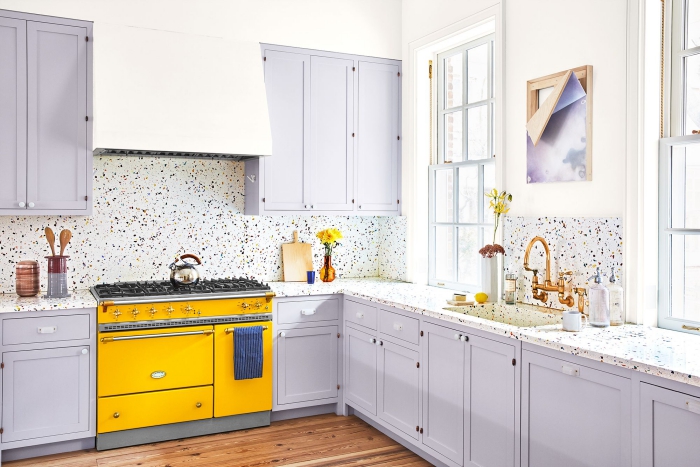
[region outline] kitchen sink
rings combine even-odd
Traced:
[[[452,306],[444,307],[443,309],[450,311],[510,325],[518,327],[535,327],[561,324],[562,320],[562,316],[561,311],[537,306],[519,304],[517,305],[510,305],[491,303],[471,306]]]

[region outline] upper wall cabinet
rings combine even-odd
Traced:
[[[246,200],[245,213],[250,215],[317,214],[395,215],[399,213],[400,159],[399,129],[400,125],[400,61],[379,59],[277,46],[263,45],[264,70],[272,137],[272,156],[246,162],[245,194]]]
[[[89,149],[91,129],[91,48],[92,23],[11,12],[0,11],[0,103],[0,135],[0,162],[5,169],[0,174],[0,215],[55,215],[59,214],[90,215],[92,206],[92,153]]]

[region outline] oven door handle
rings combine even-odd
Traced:
[[[172,333],[149,334],[129,336],[107,337],[102,337],[99,341],[104,343],[117,341],[128,340],[147,339],[156,338],[173,337],[193,335],[203,335],[208,336],[213,334],[215,332],[212,330],[204,330],[200,331],[195,331]]]

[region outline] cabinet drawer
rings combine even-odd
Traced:
[[[16,318],[3,320],[3,345],[26,344],[61,341],[86,339],[90,338],[90,319],[88,314],[74,315],[44,316],[33,318]]]
[[[380,316],[379,323],[379,330],[382,334],[395,337],[402,340],[418,345],[419,344],[420,320],[382,309],[379,312]]]
[[[345,300],[344,316],[346,321],[350,321],[374,330],[377,330],[377,309],[372,306],[349,300]]]
[[[330,321],[337,320],[339,316],[339,301],[336,297],[332,299],[310,300],[282,302],[278,302],[278,324],[284,324],[325,321]]]
[[[157,333],[151,330],[105,333],[98,333],[98,368],[107,370],[97,372],[97,393],[99,397],[209,385],[213,383],[213,330],[211,326],[194,326],[192,327],[167,329]]]
[[[191,388],[161,391],[121,396],[107,397],[98,399],[97,432],[102,433],[189,421],[211,418],[213,414],[213,386],[208,386]]]

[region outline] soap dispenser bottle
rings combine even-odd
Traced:
[[[589,322],[591,326],[600,327],[606,327],[610,325],[609,291],[602,283],[602,279],[599,266],[596,270],[596,274],[588,279],[589,280],[595,279],[595,283],[589,287],[588,295],[589,297]]]
[[[615,276],[615,268],[612,267],[608,285],[607,288],[609,292],[610,308],[610,326],[616,326],[624,324],[625,320],[624,309],[624,292],[622,287],[617,284],[617,280]]]

